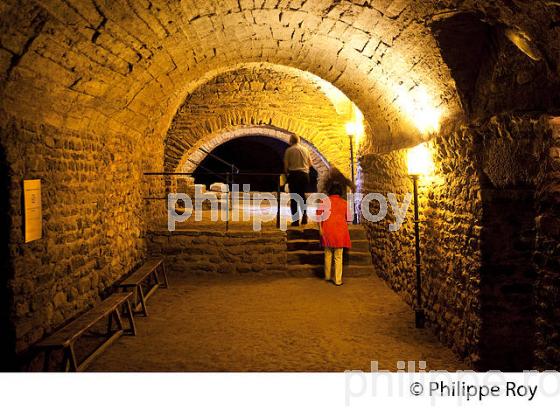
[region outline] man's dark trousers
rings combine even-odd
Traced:
[[[303,215],[303,221],[305,222],[307,219],[307,215],[305,209],[305,195],[308,189],[309,185],[309,173],[302,171],[289,171],[288,176],[288,181],[289,189],[290,193],[298,194],[302,199],[299,205],[302,210],[304,210]],[[298,210],[298,204],[295,200],[291,200],[290,203],[291,211],[292,215],[295,215],[295,221],[299,221],[301,214]]]

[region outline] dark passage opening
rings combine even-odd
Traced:
[[[483,194],[484,212],[482,221],[484,228],[481,235],[481,310],[482,328],[480,344],[481,348],[481,370],[519,371],[533,368],[533,354],[535,347],[535,325],[534,284],[537,276],[532,259],[536,232],[534,224],[536,213],[532,202],[535,194],[532,187],[518,187],[509,189],[484,189]]]
[[[14,304],[13,300],[13,296],[9,289],[9,283],[13,276],[12,267],[10,261],[10,251],[9,246],[11,226],[12,222],[10,216],[10,180],[7,160],[5,151],[1,142],[0,145],[0,224],[3,228],[0,231],[0,271],[2,275],[0,283],[0,371],[12,371],[16,370],[15,341],[15,330],[10,316],[11,308]],[[4,135],[0,135],[1,140]]]
[[[485,66],[493,64],[493,51],[495,47],[496,30],[483,21],[482,17],[474,13],[459,13],[449,18],[434,22],[432,26],[433,32],[441,51],[442,57],[451,71],[457,86],[457,90],[464,108],[467,113],[471,114],[476,108],[475,99],[478,79]]]
[[[283,173],[283,156],[288,144],[278,139],[257,135],[233,139],[223,144],[214,149],[199,165],[194,173],[195,183],[204,184],[208,187],[214,182],[226,182],[215,175],[208,174],[208,171],[219,173],[230,172],[228,166],[212,156],[213,155],[237,166],[241,173]],[[277,188],[277,178],[273,176],[261,176],[237,175],[233,181],[237,184],[250,184],[251,191],[264,192],[275,192]],[[313,167],[310,174],[311,183],[309,188],[310,192],[316,191],[318,175]]]

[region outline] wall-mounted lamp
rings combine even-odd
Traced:
[[[429,175],[433,173],[434,166],[430,150],[425,143],[412,148],[408,152],[407,159],[408,173],[413,182],[414,198],[414,220],[415,242],[416,287],[415,323],[417,328],[423,328],[425,323],[425,313],[423,308],[422,297],[421,257],[420,246],[420,231],[419,227],[420,223],[419,215],[418,192],[418,182],[420,177]]]
[[[422,135],[427,135],[438,132],[440,128],[441,120],[443,113],[443,107],[436,104],[425,86],[418,86],[411,89],[408,89],[401,85],[394,87],[395,101],[400,111],[408,117],[416,127]]]
[[[355,185],[355,170],[354,147],[354,139],[357,133],[357,127],[355,122],[348,122],[346,125],[346,132],[349,138],[350,154],[351,178],[353,184]],[[357,224],[358,221],[356,212],[354,210],[353,224]]]
[[[433,173],[434,169],[432,154],[426,143],[422,143],[413,148],[409,149],[407,154],[407,158],[408,174],[412,176],[412,175],[421,176],[427,176]]]
[[[356,105],[352,103],[351,107],[352,117],[350,121],[346,123],[346,132],[349,138],[350,148],[350,155],[351,173],[352,183],[356,186],[355,175],[355,162],[354,153],[355,147],[359,147],[360,142],[364,135],[365,134],[364,117],[362,113]],[[354,212],[353,224],[358,224],[358,216],[357,212]],[[355,202],[353,206],[358,206]]]
[[[506,37],[521,51],[531,59],[535,61],[542,61],[542,54],[535,44],[530,36],[525,32],[518,29],[506,28],[505,33]]]
[[[355,135],[356,131],[356,124],[353,122],[349,122],[347,123],[346,124],[346,131],[347,135],[351,136]]]
[[[355,183],[355,171],[354,148],[354,139],[356,135],[356,124],[353,122],[348,122],[346,125],[346,132],[349,138],[350,150],[351,173],[352,182]]]

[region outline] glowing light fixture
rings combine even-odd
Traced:
[[[356,124],[353,122],[349,122],[347,123],[346,124],[346,131],[347,135],[352,136],[354,136],[356,133]]]
[[[432,174],[434,170],[434,165],[431,152],[426,143],[424,143],[408,150],[407,156],[408,174],[412,176],[424,176]]]
[[[363,114],[356,105],[352,103],[352,117],[350,121],[346,123],[346,131],[347,135],[352,136],[357,146],[359,146],[362,139],[365,133],[364,118]]]
[[[414,210],[414,225],[415,247],[416,286],[415,323],[417,328],[423,328],[425,323],[425,313],[423,308],[422,295],[421,257],[420,244],[420,225],[418,191],[418,182],[421,176],[425,176],[433,174],[434,170],[434,166],[431,152],[426,143],[422,143],[409,150],[407,154],[407,158],[408,172],[413,182]]]
[[[358,148],[365,132],[364,121],[364,117],[362,113],[359,109],[355,104],[351,103],[351,107],[352,117],[351,121],[346,123],[346,132],[349,138],[350,154],[350,165],[351,171],[352,183],[355,184],[355,171],[354,144]],[[357,214],[358,213],[354,212],[354,218],[353,223],[356,224],[358,223]]]
[[[408,91],[404,86],[399,86],[396,90],[397,97],[396,101],[404,113],[413,121],[415,125],[422,134],[431,134],[439,131],[442,114],[442,110],[434,104],[425,87],[420,86]]]

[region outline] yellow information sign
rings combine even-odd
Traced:
[[[42,237],[42,214],[41,191],[41,180],[24,180],[24,216],[25,238],[26,243],[43,238]]]

